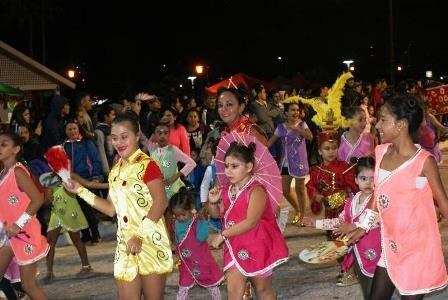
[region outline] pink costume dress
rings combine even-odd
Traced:
[[[246,233],[225,239],[224,254],[224,271],[225,271],[235,266],[243,275],[248,277],[261,276],[265,275],[273,270],[273,268],[287,261],[288,259],[288,249],[285,241],[276,222],[275,215],[272,209],[271,202],[267,199],[265,209],[257,225]],[[225,228],[229,228],[238,223],[246,219],[248,208],[250,192],[256,187],[264,187],[252,177],[247,184],[238,192],[234,200],[231,200],[229,186],[224,188],[222,194],[224,209],[223,223]]]
[[[345,271],[349,270],[353,264],[355,257],[361,270],[361,272],[368,277],[373,277],[376,267],[381,255],[381,249],[380,228],[377,226],[364,236],[360,241],[350,248],[342,263],[342,269]],[[355,196],[349,197],[344,207],[344,211],[340,213],[339,218],[318,220],[316,222],[316,228],[326,230],[333,230],[337,224],[345,223],[352,223],[359,222],[359,219],[362,214],[369,205],[370,201],[370,197],[361,204],[358,203],[361,192],[358,192]]]
[[[425,162],[431,154],[424,150],[417,144],[418,149],[413,156],[394,170],[386,177],[381,180],[379,174],[382,160],[390,144],[384,144],[376,147],[376,153],[377,163],[375,169],[375,195],[380,218],[381,230],[382,254],[389,277],[402,295],[409,295],[424,294],[444,288],[448,282],[448,278],[442,250],[441,239],[433,199],[432,191],[427,181],[422,185],[416,186]]]
[[[343,161],[350,163],[350,158],[354,157],[358,158],[368,156],[371,154],[371,142],[369,133],[362,133],[355,144],[353,145],[345,138],[346,132],[344,132],[341,137],[340,142],[338,153],[338,160]]]
[[[179,267],[180,278],[179,279],[179,285],[182,287],[186,287],[191,288],[196,283],[203,287],[217,286],[224,278],[223,274],[213,257],[210,250],[207,241],[200,243],[196,237],[196,229],[198,225],[198,218],[195,216],[186,233],[184,238],[179,243],[177,250],[179,252],[179,256],[182,262]]]
[[[45,257],[49,250],[49,246],[44,236],[41,235],[41,226],[35,215],[24,227],[20,233],[13,237],[9,238],[9,243],[17,260],[17,265],[26,265],[31,264]],[[22,164],[18,163],[10,168],[5,176],[0,183],[0,221],[6,223],[4,227],[9,227],[18,220],[21,215],[26,211],[31,201],[28,195],[20,190],[16,181],[15,168],[21,168],[29,175],[28,170]]]

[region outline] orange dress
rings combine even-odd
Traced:
[[[19,265],[26,265],[31,264],[45,257],[49,250],[49,246],[44,236],[41,235],[41,226],[35,215],[24,227],[20,233],[13,237],[9,238],[9,243],[13,251]],[[5,227],[8,227],[15,223],[28,207],[31,201],[28,195],[20,190],[16,181],[15,168],[22,168],[29,175],[28,171],[22,164],[18,163],[10,168],[5,176],[0,183],[0,221],[7,224]]]
[[[441,239],[433,199],[432,191],[427,181],[422,185],[415,184],[419,178],[426,160],[431,154],[419,147],[415,155],[390,173],[387,177],[380,179],[379,174],[382,160],[390,144],[384,144],[376,147],[375,151],[377,162],[375,169],[375,188],[374,192],[380,217],[382,253],[389,277],[402,295],[409,295],[424,294],[444,288],[448,282],[448,278],[442,250]]]

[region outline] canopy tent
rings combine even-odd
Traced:
[[[13,88],[7,85],[0,82],[0,94],[5,94],[11,96],[23,96],[24,94],[24,92],[18,89]]]
[[[236,88],[242,85],[248,92],[251,90],[256,83],[261,83],[268,90],[276,86],[275,84],[268,82],[255,78],[243,73],[237,73],[224,80],[221,81],[207,88],[207,91],[211,93],[216,94],[219,88],[223,87],[228,88]]]

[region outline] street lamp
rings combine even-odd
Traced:
[[[403,69],[403,67],[402,66],[398,66],[397,69],[397,71],[402,71]]]
[[[75,78],[75,71],[73,69],[69,69],[67,72],[67,73],[68,78],[72,78],[71,79]]]
[[[201,75],[203,74],[204,70],[204,66],[202,65],[196,65],[195,68],[196,74]]]
[[[433,76],[433,72],[431,70],[427,70],[429,71],[426,71],[426,77],[428,78],[432,78]]]
[[[354,63],[354,61],[352,60],[344,60],[343,63],[347,65],[347,69],[350,69],[350,65]]]
[[[355,67],[354,66],[350,66],[349,69],[350,71],[354,71],[355,69]]]

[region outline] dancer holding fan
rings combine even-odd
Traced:
[[[93,207],[110,216],[117,215],[118,226],[117,235],[117,245],[114,263],[114,274],[118,287],[119,299],[139,299],[143,293],[145,299],[162,299],[166,280],[166,274],[172,271],[173,265],[171,247],[163,217],[168,202],[166,197],[162,174],[155,161],[138,149],[139,141],[139,127],[136,119],[131,116],[125,115],[117,118],[113,121],[111,131],[112,143],[121,158],[109,173],[109,195],[107,200],[96,196],[76,181],[70,180],[63,186],[69,191],[76,194]]]

